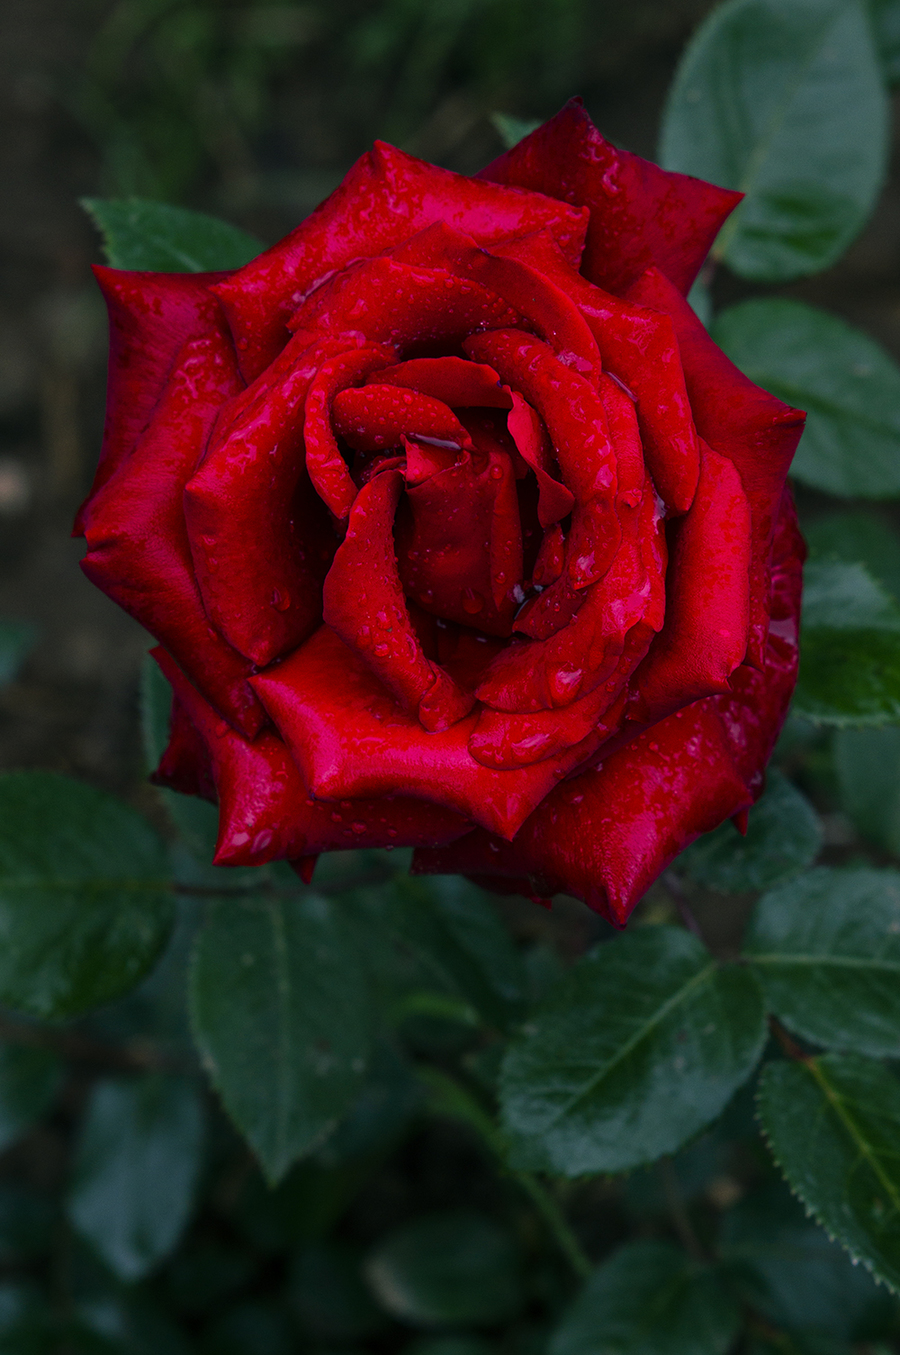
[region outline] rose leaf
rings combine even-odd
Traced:
[[[883,181],[887,154],[887,99],[864,0],[727,0],[708,16],[686,49],[672,87],[664,117],[660,153],[663,165],[747,194],[723,229],[714,250],[738,275],[758,281],[782,281],[825,269],[839,258],[869,216]]]
[[[830,1053],[817,1058],[798,1061],[780,1060],[767,1064],[760,1082],[759,1111],[763,1129],[775,1159],[791,1187],[809,1211],[859,1261],[895,1290],[900,1289],[900,1080],[880,1063],[854,1055]]]
[[[762,986],[768,1008],[794,1032],[813,1043],[874,1056],[900,1057],[900,872],[867,868],[833,869],[822,867],[772,889],[759,900],[745,938],[744,955],[751,963]]]
[[[637,1241],[621,1247],[597,1269],[563,1317],[550,1342],[548,1355],[593,1355],[599,1351],[627,1351],[631,1355],[724,1355],[734,1340],[740,1324],[739,1310],[711,1268],[690,1259],[684,1252],[667,1242]]]
[[[900,368],[880,345],[843,321],[820,310],[790,299],[766,299],[744,302],[719,314],[711,331],[715,340],[750,379],[786,402],[807,411],[807,422],[791,471],[792,477],[835,496],[879,499],[900,497]]]
[[[375,1027],[368,984],[353,930],[337,904],[313,893],[214,899],[195,948],[190,982],[192,1018],[196,1042],[224,1106],[256,1154],[270,1183],[276,1183],[297,1158],[319,1146],[353,1105],[363,1085]]]
[[[127,199],[84,198],[81,203],[101,232],[108,263],[117,268],[173,272],[203,272],[238,268],[260,253],[264,247],[262,242],[231,224],[199,212],[132,196]]]
[[[128,1282],[140,1279],[175,1248],[190,1213],[202,1158],[203,1136],[203,1105],[194,1086],[186,1080],[156,1074],[139,1078],[102,1080],[93,1087],[76,1153],[73,1180],[67,1203],[68,1217],[77,1231],[90,1242],[118,1277]]]
[[[510,1140],[512,1165],[570,1176],[626,1170],[674,1151],[718,1115],[737,1088],[751,1076],[766,1037],[760,986],[746,967],[718,965],[695,936],[676,927],[649,926],[602,944],[579,961],[532,1015],[506,1053],[500,1084],[503,1123]]]
[[[39,1018],[73,1016],[130,990],[158,958],[175,918],[165,849],[157,834],[141,816],[109,795],[59,775],[43,772],[18,772],[0,776],[0,931],[4,943],[0,951],[0,1002]]]

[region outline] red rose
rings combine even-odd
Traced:
[[[785,481],[803,417],[743,378],[710,339],[683,297],[737,194],[662,169],[607,144],[576,101],[473,179],[435,168],[382,143],[360,159],[334,194],[288,237],[231,275],[172,275],[96,270],[110,309],[112,336],[108,425],[95,485],[81,515],[87,575],[161,640],[156,656],[175,690],[171,741],[157,779],[219,800],[218,864],[246,865],[355,846],[416,846],[415,871],[462,872],[501,890],[574,893],[619,923],[668,861],[694,837],[753,804],[795,680],[802,547]]]

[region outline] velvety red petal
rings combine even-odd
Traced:
[[[371,383],[387,383],[412,389],[441,401],[448,406],[472,406],[510,408],[510,395],[492,368],[454,356],[445,357],[412,359],[374,374],[370,379]]]
[[[509,455],[485,441],[485,452],[476,459],[463,452],[453,464],[419,483],[408,483],[406,501],[397,523],[397,548],[400,572],[405,592],[423,608],[445,619],[476,627],[488,634],[509,636],[517,605],[515,589],[521,589],[523,570],[522,538],[515,481]]]
[[[168,742],[158,766],[149,779],[155,785],[216,803],[217,797],[212,765],[206,744],[178,697],[173,694],[171,706]]]
[[[260,666],[306,639],[321,618],[321,583],[336,545],[325,509],[308,480],[303,457],[303,411],[309,387],[324,361],[347,348],[344,341],[326,341],[307,347],[298,335],[260,379],[222,410],[202,464],[185,489],[185,511],[195,568],[207,611],[230,644]]]
[[[668,315],[622,300],[591,284],[570,266],[551,239],[544,233],[502,247],[504,253],[529,260],[572,297],[596,338],[606,371],[615,376],[635,399],[641,438],[647,464],[656,486],[670,513],[685,513],[691,504],[699,475],[699,449],[674,326]]]
[[[622,510],[622,544],[607,574],[587,590],[585,601],[571,623],[548,638],[510,646],[493,660],[476,692],[477,698],[495,709],[523,714],[568,705],[605,681],[611,680],[623,651],[626,633],[642,619],[655,631],[662,627],[666,555],[659,513],[652,486],[648,480],[640,507]]]
[[[517,391],[508,388],[511,407],[507,420],[507,426],[520,454],[536,476],[539,490],[538,515],[541,526],[545,529],[558,522],[572,511],[575,501],[573,493],[552,475],[552,453],[545,430],[538,414]]]
[[[635,720],[647,724],[701,697],[729,689],[729,679],[743,659],[747,646],[749,615],[750,511],[740,478],[732,462],[703,446],[699,487],[689,514],[672,524],[664,627],[631,682],[635,697],[631,713]]]
[[[224,640],[209,622],[196,584],[183,513],[183,489],[202,454],[220,405],[242,387],[229,335],[215,328],[207,337],[189,342],[183,349],[150,424],[129,457],[92,499],[86,532],[88,551],[81,565],[88,577],[159,639],[214,705],[234,724],[252,736],[261,726],[264,714],[246,680],[252,666]]]
[[[560,363],[547,344],[520,330],[496,328],[492,332],[472,335],[464,344],[465,351],[477,361],[486,362],[500,374],[502,380],[538,410],[548,430],[566,484],[578,501],[585,503],[598,498],[611,504],[616,490],[615,456],[609,438],[605,410],[595,386],[579,374]]]
[[[749,381],[712,340],[692,309],[659,271],[650,270],[629,290],[629,298],[668,314],[674,322],[689,395],[698,431],[713,449],[733,462],[738,470],[750,505],[753,534],[753,551],[751,569],[751,633],[748,660],[762,667],[767,633],[768,561],[774,520],[789,467],[803,428],[805,414],[788,406]]]
[[[328,850],[447,843],[469,830],[469,823],[446,809],[406,797],[322,803],[310,799],[302,778],[284,743],[276,735],[266,732],[250,743],[222,722],[163,649],[153,654],[208,749],[220,807],[220,820],[215,864],[222,866],[252,866],[278,859],[294,860]]]
[[[383,346],[366,346],[326,358],[310,384],[304,410],[303,438],[307,471],[313,486],[321,499],[340,521],[347,517],[358,492],[337,443],[332,427],[332,403],[336,395],[346,387],[364,379],[373,371],[387,364],[394,355],[392,350]]]
[[[623,290],[648,267],[655,265],[684,293],[688,291],[723,222],[744,196],[682,174],[666,171],[630,152],[617,149],[600,134],[578,100],[571,100],[558,114],[480,172],[480,178],[533,190],[590,209],[590,221],[581,269],[588,279],[615,293]]]
[[[412,625],[397,570],[393,538],[393,521],[404,483],[403,474],[393,470],[377,475],[360,491],[350,515],[346,537],[338,549],[323,588],[323,611],[325,622],[362,659],[373,674],[425,728],[435,731],[448,728],[471,710],[475,697],[462,691],[445,672],[428,661]]]
[[[492,253],[477,247],[472,239],[441,222],[428,228],[392,253],[398,261],[423,267],[444,268],[458,277],[470,279],[506,301],[553,350],[561,361],[595,383],[599,380],[601,369],[600,355],[592,332],[569,295],[537,269],[517,258]]]
[[[406,715],[357,656],[325,626],[288,659],[253,679],[254,686],[297,762],[312,793],[323,800],[404,794],[445,806],[509,839],[554,785],[589,757],[598,740],[592,738],[561,756],[521,770],[496,771],[484,767],[473,758],[466,746],[477,717],[473,714],[444,731],[429,734],[415,718]]]
[[[210,286],[228,274],[173,274],[138,272],[95,266],[93,270],[107,305],[109,320],[109,351],[106,420],[101,451],[92,489],[76,520],[75,535],[82,535],[93,495],[102,487],[132,450],[147,425],[180,350],[189,339],[201,337],[212,329],[221,329],[222,309]]]
[[[485,245],[544,227],[550,230],[571,263],[578,266],[587,222],[586,212],[547,197],[501,188],[436,167],[380,142],[360,158],[336,191],[293,232],[218,286],[234,334],[247,380],[255,378],[271,362],[286,342],[285,322],[313,287],[355,260],[374,257],[434,222],[445,222]]]
[[[428,350],[438,344],[456,348],[474,330],[521,324],[523,318],[501,298],[480,284],[468,281],[444,269],[409,265],[387,257],[381,257],[350,266],[314,293],[290,318],[290,329],[329,336],[346,335],[348,344],[368,342],[390,345],[399,352],[418,347],[410,356],[428,355]]]
[[[335,397],[332,407],[333,431],[357,451],[377,450],[399,446],[404,433],[415,439],[423,437],[455,444],[459,448],[472,447],[471,439],[450,408],[443,402],[410,389],[388,384],[372,384],[370,380],[364,387],[341,390]]]

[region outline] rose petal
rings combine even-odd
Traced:
[[[427,733],[418,721],[401,710],[359,658],[327,627],[323,627],[289,658],[251,681],[294,756],[312,793],[323,800],[403,794],[441,804],[509,839],[560,778],[587,759],[598,741],[593,738],[560,756],[521,770],[499,772],[485,768],[472,757],[466,745],[477,718],[474,714],[441,732]]]
[[[427,611],[448,620],[474,626],[488,634],[509,636],[517,606],[515,590],[523,578],[522,539],[515,480],[509,456],[476,431],[476,447],[481,443],[485,450],[478,463],[465,453],[454,464],[419,483],[408,483],[405,509],[397,519],[397,547],[400,575],[405,592]]]
[[[109,352],[106,419],[103,442],[92,488],[77,516],[73,534],[82,536],[93,497],[130,453],[146,427],[180,350],[189,339],[201,337],[211,329],[221,329],[222,309],[210,286],[228,274],[170,274],[127,271],[97,265],[92,269],[107,305],[109,320]]]
[[[523,714],[567,705],[610,678],[615,670],[625,642],[625,634],[641,619],[657,631],[662,625],[666,557],[659,512],[652,487],[648,479],[640,508],[623,511],[622,544],[609,571],[586,591],[585,601],[570,624],[544,640],[535,640],[508,647],[492,663],[475,693],[481,701],[495,709]]]
[[[217,800],[212,764],[206,744],[191,720],[184,706],[173,692],[170,715],[168,741],[157,768],[149,777],[152,784],[184,794],[197,796],[215,804]],[[216,722],[220,722],[220,717],[215,715]]]
[[[307,471],[317,493],[338,520],[344,520],[350,513],[357,491],[332,430],[332,400],[347,386],[362,380],[374,370],[384,365],[393,351],[381,346],[368,346],[351,350],[326,359],[310,383],[304,409],[303,438]]]
[[[613,292],[622,291],[649,266],[655,265],[686,294],[721,226],[743,195],[679,173],[668,172],[632,153],[615,148],[597,130],[578,99],[573,99],[554,117],[480,172],[480,178],[529,189],[590,208],[591,217],[581,268],[586,277]]]
[[[127,459],[91,501],[86,528],[88,551],[81,565],[87,576],[162,642],[211,701],[234,724],[252,736],[264,721],[262,711],[246,680],[252,666],[211,627],[195,581],[182,504],[183,490],[201,455],[221,404],[241,388],[230,337],[221,329],[184,346],[149,426]]]
[[[600,355],[593,334],[570,297],[541,272],[518,259],[480,249],[472,239],[441,221],[427,228],[392,252],[392,257],[406,263],[432,268],[444,268],[458,277],[469,279],[505,300],[554,351],[558,359],[595,383],[599,380],[601,369]]]
[[[372,384],[370,380],[364,387],[344,389],[337,394],[332,405],[333,431],[356,450],[367,451],[399,446],[404,433],[413,438],[422,436],[455,443],[458,448],[473,446],[468,433],[446,404],[439,400],[395,385]]]
[[[688,391],[699,433],[715,451],[731,460],[738,469],[751,509],[753,541],[751,572],[751,630],[748,660],[759,666],[763,665],[767,630],[768,560],[774,519],[789,467],[803,428],[805,414],[788,406],[750,382],[714,343],[689,305],[660,272],[651,269],[629,290],[629,298],[669,314],[674,322]]]
[[[337,551],[323,588],[323,611],[326,624],[364,661],[371,671],[410,713],[417,716],[428,730],[435,731],[448,728],[471,710],[475,697],[460,690],[450,677],[426,658],[411,622],[397,570],[392,532],[394,517],[405,480],[399,471],[389,470],[373,478],[359,493],[350,515],[346,537]]]
[[[386,256],[352,265],[316,291],[290,318],[290,329],[331,336],[346,335],[349,344],[366,342],[392,345],[399,352],[414,346],[427,348],[438,344],[456,347],[474,330],[520,324],[522,317],[501,298],[479,284],[462,279],[447,270],[407,265]]]
[[[572,511],[575,500],[570,490],[552,476],[551,472],[552,456],[548,438],[538,414],[518,392],[510,389],[511,408],[507,420],[507,426],[520,454],[536,476],[539,489],[538,515],[541,526],[545,529],[558,522]]]
[[[650,723],[697,698],[729,690],[729,679],[746,653],[749,621],[750,513],[740,478],[733,463],[701,444],[701,476],[691,511],[674,525],[674,540],[670,545],[670,561],[666,582],[666,611],[664,627],[632,681],[635,698],[630,715],[642,724]]]
[[[232,328],[247,379],[255,378],[275,357],[287,341],[285,323],[314,285],[359,258],[371,258],[436,221],[445,221],[485,245],[546,226],[574,266],[579,263],[588,213],[545,196],[502,188],[438,168],[379,141],[359,159],[336,191],[284,239],[239,270],[217,288]]]
[[[252,866],[279,859],[292,860],[324,851],[357,848],[414,846],[437,841],[448,843],[469,830],[469,823],[447,809],[405,797],[322,803],[310,799],[301,776],[283,741],[266,731],[251,744],[222,723],[163,649],[152,652],[202,739],[212,769],[220,807],[219,833],[214,863],[220,866]]]
[[[474,406],[510,408],[509,390],[503,386],[498,375],[490,367],[453,356],[413,359],[373,374],[367,384],[386,383],[415,390],[439,400],[449,406]]]
[[[698,441],[674,329],[670,316],[621,300],[593,285],[571,267],[546,232],[501,247],[504,253],[527,259],[568,292],[580,310],[598,342],[604,367],[623,382],[635,399],[642,443],[649,469],[657,489],[671,513],[685,513],[691,504],[699,475]]]
[[[524,825],[506,853],[491,852],[492,841],[484,834],[470,834],[454,848],[416,853],[415,870],[439,871],[464,851],[466,872],[490,874],[499,866],[502,876],[530,876],[538,893],[573,893],[620,927],[624,925],[632,909],[659,873],[688,843],[753,801],[734,765],[720,719],[709,703],[699,702],[661,722],[606,759],[600,768],[572,778],[551,794]]]

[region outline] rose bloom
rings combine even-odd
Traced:
[[[802,545],[785,479],[804,417],[746,380],[711,340],[684,297],[737,194],[661,168],[609,145],[576,101],[473,178],[439,169],[380,142],[360,159],[334,193],[290,235],[236,272],[200,275],[96,270],[111,320],[108,419],[96,481],[78,520],[87,541],[84,572],[160,640],[154,654],[174,690],[170,741],[155,780],[219,802],[218,864],[243,866],[287,858],[309,879],[318,853],[357,847],[414,846],[414,872],[462,873],[499,892],[576,895],[619,925],[667,863],[694,838],[754,803],[795,682]]]

